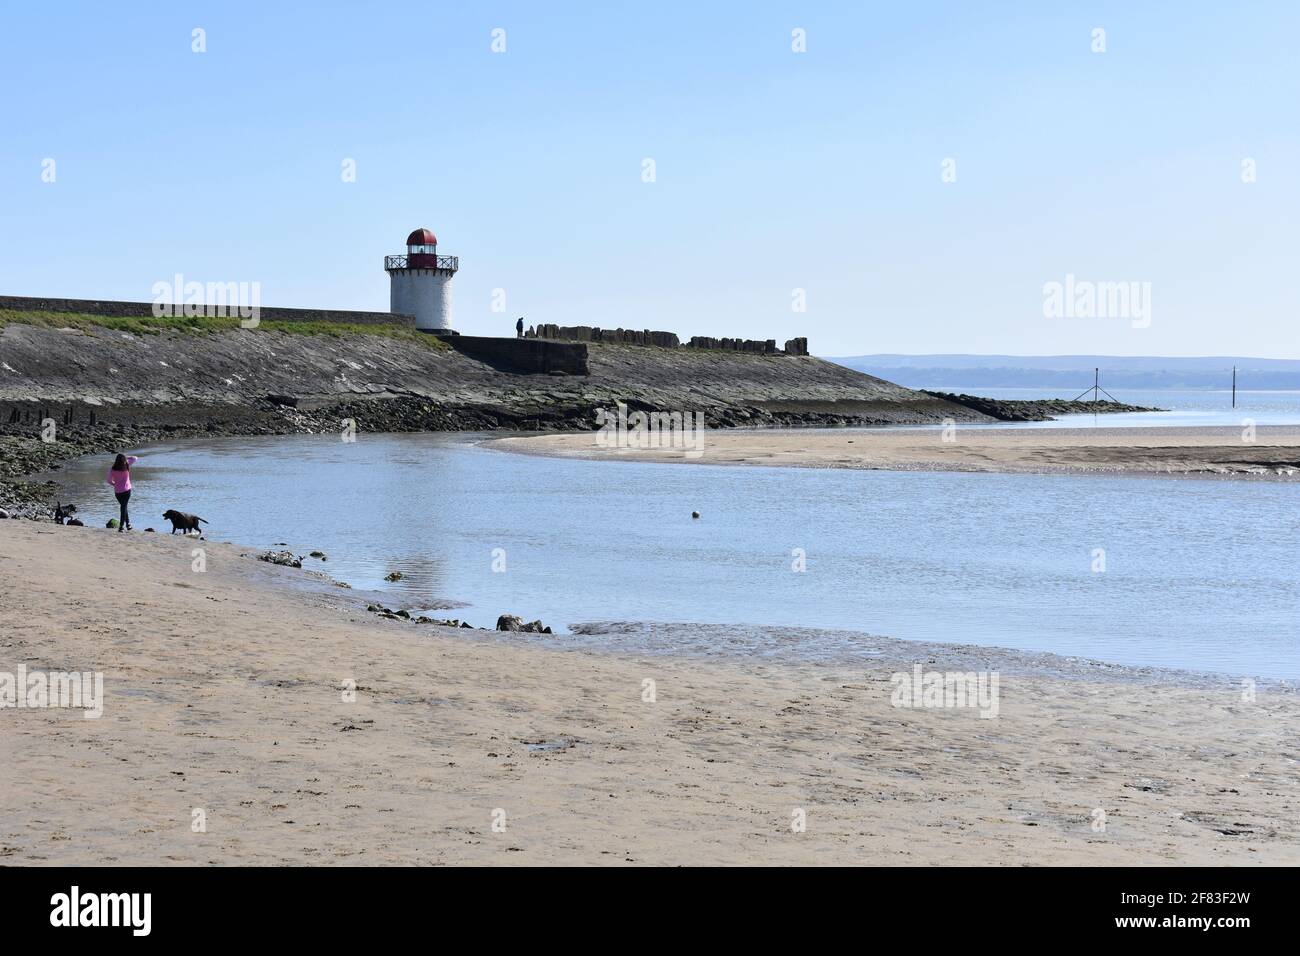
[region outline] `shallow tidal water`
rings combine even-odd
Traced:
[[[875,633],[908,640],[984,645],[1085,657],[1116,663],[1294,680],[1300,672],[1300,485],[1291,483],[763,468],[565,460],[509,454],[475,445],[476,435],[361,435],[351,444],[333,435],[226,439],[146,448],[133,472],[132,516],[137,529],[169,530],[160,513],[170,507],[203,515],[207,537],[266,549],[284,541],[294,552],[326,551],[328,562],[305,561],[358,588],[386,591],[388,605],[416,610],[459,605],[438,614],[491,628],[500,613],[515,613],[562,630],[590,621],[650,621],[797,626]],[[87,523],[103,524],[117,509],[103,476],[110,459],[100,456],[68,464],[59,476]],[[783,644],[781,657],[800,658],[799,643]]]
[[[1114,399],[1130,405],[1163,409],[1158,412],[1136,412],[1098,415],[1092,414],[1062,416],[1053,422],[1007,423],[999,427],[1032,428],[1089,427],[1184,427],[1225,426],[1239,428],[1252,421],[1256,426],[1300,425],[1300,391],[1238,391],[1235,401],[1230,390],[1158,389],[1117,389],[1109,392]],[[994,388],[943,386],[936,390],[1002,399],[1029,400],[1056,398],[1068,400],[1080,398],[1079,389],[1019,388]]]

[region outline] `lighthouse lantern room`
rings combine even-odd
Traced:
[[[437,238],[429,229],[421,228],[411,232],[406,241],[407,251],[405,255],[386,256],[384,266],[390,277],[390,311],[395,314],[414,315],[419,330],[437,333],[452,333],[451,320],[451,281],[458,269],[458,257],[437,254]]]

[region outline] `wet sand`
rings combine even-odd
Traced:
[[[1226,427],[1170,428],[1165,427],[888,429],[818,430],[705,430],[703,445],[694,449],[666,447],[602,447],[595,433],[571,433],[497,439],[486,442],[486,447],[517,452],[577,458],[717,464],[921,471],[953,471],[1057,474],[1131,474],[1172,477],[1225,477],[1300,480],[1300,426],[1259,426],[1250,441],[1244,428]]]
[[[1096,679],[1061,678],[1068,669],[1008,668],[1001,676],[998,717],[982,720],[975,709],[893,707],[892,672],[969,666],[971,653],[921,644],[886,647],[870,666],[784,665],[557,650],[447,629],[381,620],[365,611],[365,597],[298,571],[257,562],[237,545],[0,520],[0,668],[102,670],[106,699],[100,720],[66,709],[0,709],[0,864],[538,864],[1131,864],[1300,863],[1294,728],[1300,711],[1295,691],[1263,687],[1248,701],[1237,682],[1141,678],[1118,668],[1099,668]],[[204,549],[205,570],[196,571],[194,548]]]

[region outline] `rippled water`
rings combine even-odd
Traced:
[[[136,526],[166,529],[159,513],[170,506],[210,518],[209,537],[266,547],[283,541],[300,554],[323,549],[330,559],[320,567],[355,586],[390,591],[390,605],[422,610],[448,600],[465,604],[447,614],[489,627],[506,611],[562,629],[587,620],[637,620],[794,625],[867,631],[906,639],[979,644],[1084,656],[1115,662],[1287,678],[1300,677],[1300,559],[1300,485],[1290,483],[762,468],[578,461],[519,456],[478,447],[467,436],[361,435],[355,443],[311,436],[223,440],[146,449],[134,472],[133,514]],[[116,512],[103,476],[107,458],[70,464],[64,473],[84,516],[101,523]],[[1097,548],[1105,550],[1105,573],[1093,573]],[[392,585],[383,579],[394,569],[404,577]],[[799,548],[807,570],[795,572]]]

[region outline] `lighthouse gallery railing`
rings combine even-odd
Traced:
[[[408,255],[392,255],[384,257],[384,270],[408,269]],[[436,255],[436,268],[458,271],[458,256]],[[422,254],[417,258],[427,260],[430,256]],[[422,265],[418,268],[427,268],[427,265]]]

